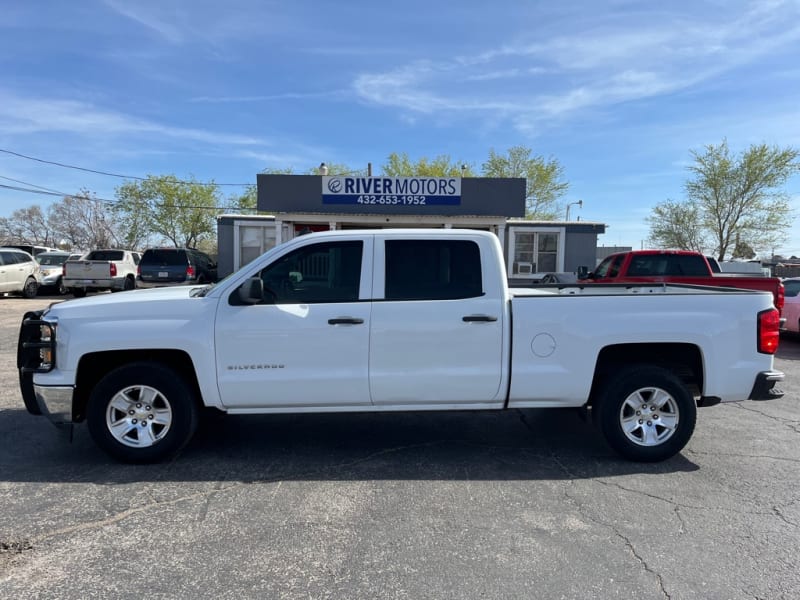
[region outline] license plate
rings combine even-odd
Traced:
[[[167,272],[159,272],[158,275],[158,277],[163,278],[165,278],[169,276],[169,273]]]

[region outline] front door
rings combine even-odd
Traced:
[[[217,373],[222,402],[227,408],[296,410],[332,406],[354,406],[369,405],[368,364],[369,331],[371,318],[369,298],[371,279],[364,274],[371,269],[371,240],[345,240],[315,243],[293,250],[252,275],[262,278],[264,289],[263,302],[252,305],[240,304],[237,291],[221,300],[216,323]]]

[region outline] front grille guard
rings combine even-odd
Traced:
[[[56,334],[54,324],[40,319],[44,311],[32,311],[24,314],[19,336],[17,358],[17,366],[21,374],[36,373],[45,373],[54,370],[56,359]],[[42,326],[48,327],[50,333],[48,341],[42,341],[41,330]],[[44,364],[41,349],[50,349],[50,360]]]

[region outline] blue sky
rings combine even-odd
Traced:
[[[228,0],[224,2],[127,0],[3,2],[0,30],[0,148],[48,160],[129,175],[172,174],[225,183],[253,183],[260,169],[291,167],[301,173],[325,160],[361,169],[371,161],[377,170],[391,152],[406,152],[412,158],[445,154],[478,170],[490,151],[523,145],[562,164],[571,187],[564,201],[583,200],[583,208],[572,207],[571,216],[609,224],[599,244],[641,246],[648,233],[644,220],[658,201],[682,198],[691,151],[726,139],[737,152],[756,142],[800,147],[800,2],[794,0],[637,2],[633,1],[577,2],[464,1],[457,3],[406,1],[401,3]],[[15,185],[9,178],[69,194],[87,188],[108,199],[122,180],[43,164],[0,153],[0,184]],[[0,217],[31,204],[46,206],[56,198],[0,189]],[[779,253],[800,255],[800,221]],[[800,214],[800,176],[786,186]],[[224,187],[227,194],[243,188]]]

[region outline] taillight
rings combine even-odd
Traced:
[[[137,276],[141,276],[141,265],[137,265]]]
[[[63,263],[62,266],[62,277],[65,277],[66,275],[66,263]]]
[[[110,265],[110,275],[111,277],[115,277],[117,274],[117,268],[115,263],[111,262]]]
[[[766,354],[775,354],[778,348],[779,340],[780,312],[776,309],[769,309],[758,313],[757,332],[757,338],[758,352]]]
[[[193,279],[195,276],[195,270],[193,266],[189,265],[186,270],[186,278],[189,279]]]
[[[785,302],[785,288],[783,283],[779,283],[779,286],[777,296],[775,300],[777,310],[782,312]]]

